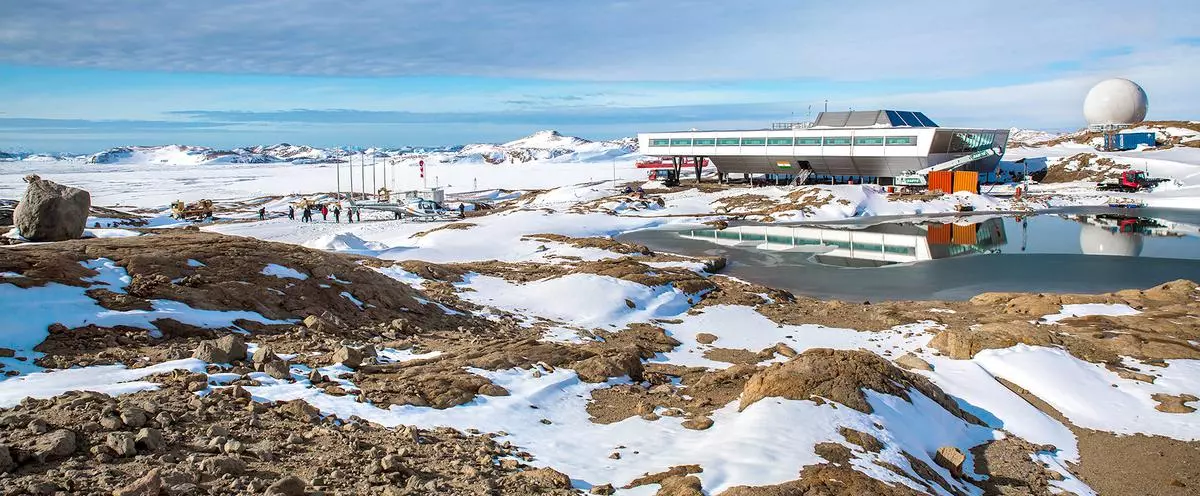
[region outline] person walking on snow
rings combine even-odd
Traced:
[[[361,215],[361,209],[357,209],[356,212],[356,221],[361,223],[362,222]]]
[[[289,205],[288,214],[288,218],[291,220],[295,220],[295,211],[294,206]]]
[[[327,216],[329,212],[327,205],[322,204],[321,208],[321,212],[323,219],[323,221],[327,221]]]
[[[339,206],[335,205],[333,209],[333,213],[335,218],[335,223],[340,223],[340,210]]]
[[[266,217],[265,212],[266,214],[265,207],[260,207],[260,208],[258,212],[259,220],[265,220]]]
[[[312,218],[312,214],[311,209],[306,205],[302,213],[302,222],[311,222]]]

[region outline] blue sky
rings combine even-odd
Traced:
[[[1089,86],[1107,77],[1127,77],[1140,83],[1151,97],[1151,119],[1200,119],[1200,102],[1193,89],[1200,74],[1200,10],[1190,1],[910,1],[690,0],[627,1],[607,0],[357,0],[158,1],[122,0],[41,0],[0,4],[0,149],[85,152],[123,144],[183,143],[223,147],[286,141],[319,145],[430,145],[509,140],[546,128],[592,138],[610,138],[663,129],[763,127],[774,121],[806,118],[828,100],[830,109],[896,108],[922,110],[942,125],[1068,129],[1082,127],[1081,103]]]

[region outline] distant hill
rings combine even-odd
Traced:
[[[324,163],[345,162],[360,156],[401,162],[426,160],[436,163],[488,163],[499,164],[549,160],[568,162],[606,160],[637,152],[636,138],[627,138],[611,141],[593,141],[578,137],[564,135],[555,130],[543,130],[522,138],[501,144],[473,144],[445,147],[428,147],[374,148],[363,150],[350,150],[343,148],[326,148],[285,143],[234,148],[227,150],[188,145],[126,146],[116,147],[88,155],[77,156],[63,155],[38,155],[12,152],[0,153],[0,161],[32,161],[77,160],[92,164],[162,164],[169,165],[303,163]]]

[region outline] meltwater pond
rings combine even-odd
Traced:
[[[1096,293],[1151,286],[1182,278],[1200,282],[1200,213],[1141,209],[1136,217],[1120,210],[1065,211],[1028,217],[967,218],[920,221],[888,221],[865,224],[863,218],[835,223],[795,225],[736,225],[720,231],[705,226],[680,230],[652,230],[632,232],[618,237],[622,241],[643,244],[655,250],[697,256],[725,255],[729,263],[724,273],[745,280],[806,295],[847,300],[916,299],[962,300],[989,291]]]

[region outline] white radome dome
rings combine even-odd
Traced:
[[[1148,107],[1148,98],[1144,90],[1138,85],[1132,81],[1120,78],[1115,78],[1102,81],[1091,88],[1085,99],[1084,106],[1084,115],[1089,125],[1135,124],[1144,120]]]
[[[1090,224],[1081,224],[1080,243],[1081,252],[1087,255],[1101,255],[1135,257],[1141,254],[1144,242],[1142,236],[1130,233],[1115,233],[1103,227]]]

